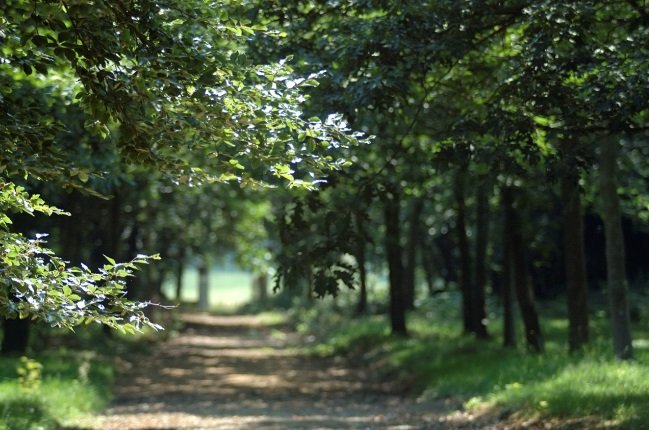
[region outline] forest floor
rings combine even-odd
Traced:
[[[188,314],[182,317],[184,327],[178,335],[153,347],[152,351],[124,357],[116,387],[115,398],[109,408],[100,416],[81,424],[77,428],[102,430],[253,429],[476,429],[555,428],[546,422],[527,425],[499,422],[493,417],[476,417],[461,410],[461,402],[450,400],[421,401],[405,394],[404,388],[375,378],[369,365],[362,368],[352,366],[343,359],[309,357],[299,351],[300,338],[286,327],[266,325],[256,316],[215,316]]]

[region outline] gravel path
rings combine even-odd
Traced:
[[[291,346],[297,344],[296,336],[280,329],[265,326],[253,316],[225,316],[185,315],[185,328],[181,334],[155,348],[151,355],[129,357],[129,364],[118,381],[115,401],[103,414],[84,427],[95,430],[258,429],[390,429],[395,430],[418,429],[501,429],[506,427],[473,421],[471,416],[458,412],[449,414],[450,406],[442,402],[426,403],[392,394],[394,386],[374,380],[367,369],[351,368],[339,360],[310,358],[299,355]]]

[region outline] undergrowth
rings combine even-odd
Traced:
[[[34,325],[31,330],[29,349],[25,356],[18,357],[8,356],[0,357],[0,430],[56,430],[76,419],[99,411],[110,401],[114,380],[112,357],[129,352],[146,351],[153,340],[154,333],[124,336],[115,332],[109,337],[100,326],[79,327],[75,333]]]
[[[649,421],[649,335],[646,322],[639,322],[634,328],[636,359],[629,363],[621,363],[613,357],[607,318],[602,310],[593,313],[591,322],[592,342],[582,353],[570,355],[567,351],[567,323],[563,314],[564,304],[560,302],[544,302],[539,305],[546,344],[546,353],[539,355],[525,351],[521,327],[517,327],[519,336],[518,348],[508,349],[501,346],[501,320],[493,317],[489,325],[492,339],[484,342],[462,334],[456,310],[460,308],[457,297],[450,294],[426,303],[409,316],[410,338],[391,337],[386,316],[370,316],[350,320],[348,316],[329,308],[316,308],[300,313],[298,328],[318,340],[307,351],[319,355],[345,354],[371,364],[376,371],[399,380],[425,399],[460,398],[468,410],[496,412],[501,416],[556,418],[594,418],[619,428],[640,428]]]
[[[106,404],[109,398],[113,380],[113,370],[111,364],[96,359],[94,354],[62,350],[32,357],[28,359],[16,357],[0,357],[0,430],[51,430],[60,428],[61,423],[73,418],[99,410]],[[26,379],[21,376],[25,374],[33,373]]]

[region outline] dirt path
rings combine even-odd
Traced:
[[[294,335],[261,324],[255,317],[241,316],[225,317],[186,315],[186,328],[180,335],[159,346],[148,356],[132,357],[130,369],[124,372],[117,386],[116,399],[108,410],[91,425],[96,430],[210,429],[228,430],[235,429],[400,429],[496,428],[470,421],[470,417],[461,414],[447,415],[449,407],[441,403],[422,403],[390,394],[391,387],[373,380],[364,369],[351,368],[333,359],[317,359],[301,356],[290,347],[297,341]]]

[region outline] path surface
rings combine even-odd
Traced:
[[[117,385],[116,399],[108,410],[91,425],[95,430],[258,429],[390,429],[395,430],[418,429],[501,429],[506,427],[471,422],[471,417],[460,413],[448,415],[448,406],[443,403],[425,403],[391,394],[393,387],[372,379],[366,369],[352,368],[332,359],[318,359],[301,356],[291,347],[297,340],[296,335],[263,325],[253,316],[229,316],[185,315],[186,327],[180,335],[156,347],[150,355],[129,357],[130,367],[123,373]]]

